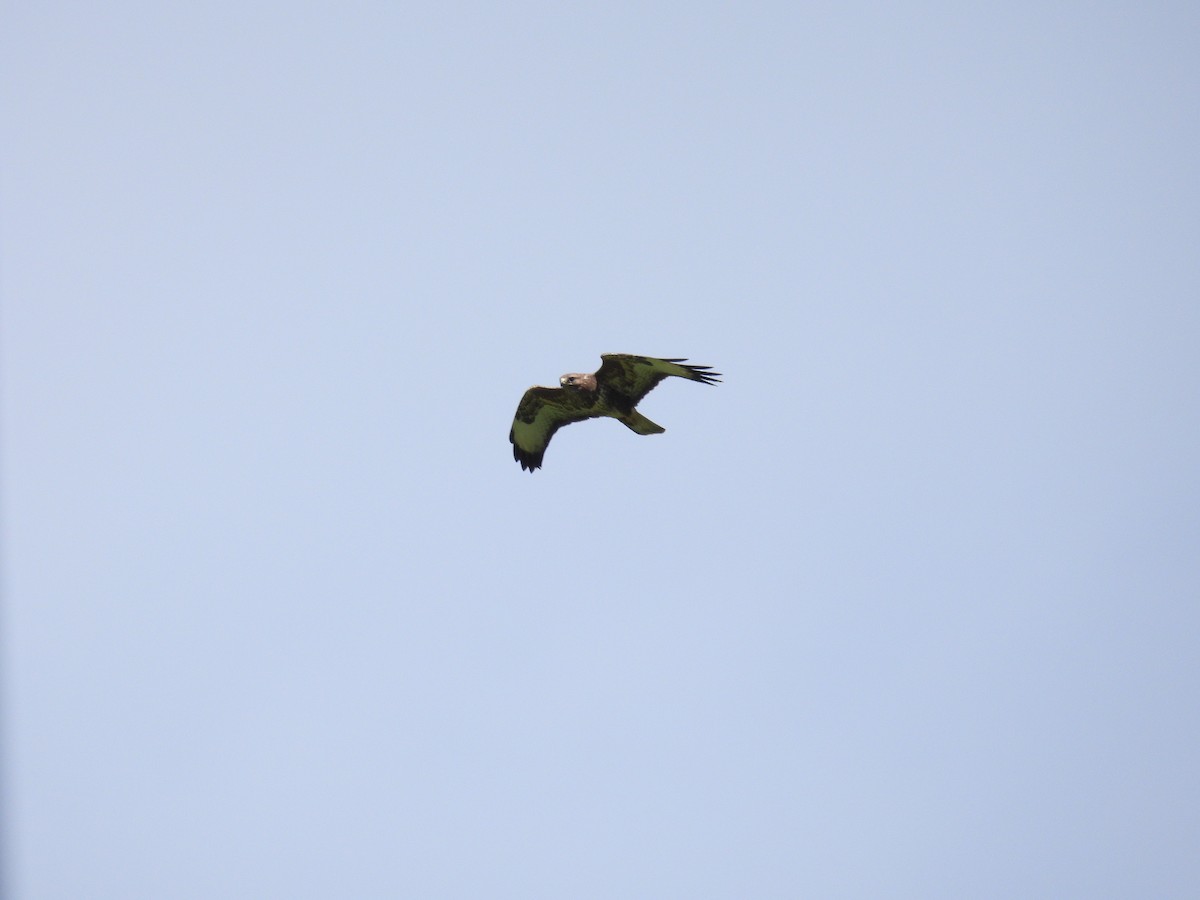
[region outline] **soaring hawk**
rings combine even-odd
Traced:
[[[606,416],[616,418],[637,434],[646,435],[662,433],[666,430],[635,410],[641,399],[666,377],[675,376],[707,384],[719,382],[720,373],[710,372],[711,367],[688,365],[684,359],[662,359],[623,354],[605,354],[600,369],[591,374],[570,373],[561,376],[559,388],[534,386],[525,392],[516,411],[509,438],[513,446],[514,459],[531,472],[541,466],[546,448],[555,432],[564,425],[591,418]]]

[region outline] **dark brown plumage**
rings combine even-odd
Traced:
[[[532,387],[521,398],[510,433],[514,459],[531,472],[541,466],[546,447],[555,432],[564,425],[591,418],[606,416],[616,418],[636,433],[644,435],[661,433],[665,430],[634,409],[643,397],[665,378],[675,376],[707,384],[718,383],[721,373],[710,372],[711,367],[688,365],[684,359],[662,359],[622,354],[602,354],[602,366],[594,374],[568,373],[560,377],[560,388]]]

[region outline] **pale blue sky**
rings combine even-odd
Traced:
[[[4,140],[0,142],[2,339],[4,870],[12,898],[856,898],[1197,897],[1200,887],[1200,10],[1193,4],[678,4],[116,3],[8,2],[0,35]],[[533,476],[513,462],[506,432],[521,391],[597,365],[604,351],[684,357],[726,373],[722,386],[664,383],[642,407],[667,433],[641,438],[607,420],[564,429]]]

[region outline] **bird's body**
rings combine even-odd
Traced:
[[[624,354],[602,354],[602,366],[594,373],[567,373],[560,378],[560,388],[532,387],[522,396],[510,433],[514,459],[531,472],[541,466],[546,447],[557,429],[570,423],[603,416],[616,418],[636,433],[643,435],[663,433],[664,429],[638,412],[636,407],[643,397],[666,377],[675,376],[707,384],[717,383],[721,373],[710,372],[710,367],[687,365],[683,359],[662,359]]]

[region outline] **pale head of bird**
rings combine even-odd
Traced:
[[[595,374],[571,373],[560,376],[560,386],[564,388],[572,388],[578,390],[584,390],[595,391],[597,388]]]

